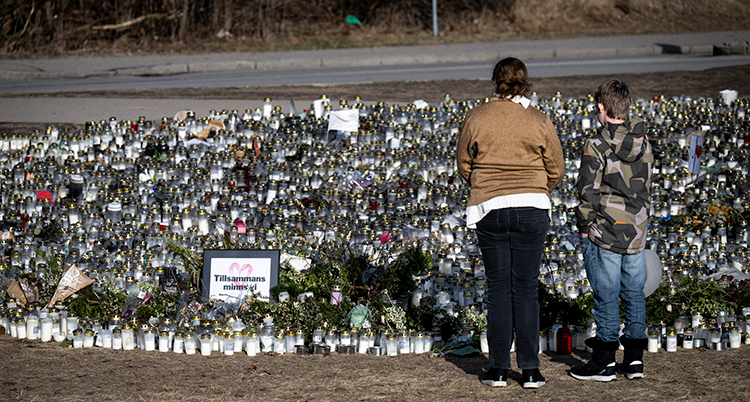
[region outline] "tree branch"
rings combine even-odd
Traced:
[[[104,25],[100,26],[95,26],[90,29],[94,30],[120,30],[131,26],[141,22],[147,19],[155,19],[164,18],[167,14],[158,13],[156,14],[150,14],[138,17],[132,20],[117,24]]]

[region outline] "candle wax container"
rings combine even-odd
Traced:
[[[95,333],[93,330],[89,329],[84,332],[83,343],[83,347],[85,348],[89,348],[94,346],[94,341]]]
[[[568,354],[572,353],[572,335],[571,331],[569,327],[563,327],[557,330],[557,345],[556,352],[560,354]]]
[[[153,329],[148,329],[144,331],[143,340],[144,346],[144,350],[149,351],[154,351],[156,348],[156,337],[155,333]]]
[[[98,339],[101,338],[101,347],[106,348],[111,348],[113,347],[112,336],[112,331],[110,330],[101,330],[97,336]]]
[[[182,354],[184,351],[184,338],[182,333],[176,333],[173,340],[173,344],[172,351],[175,353]]]
[[[676,352],[677,348],[677,336],[676,329],[673,327],[669,327],[667,330],[666,342],[665,349],[667,352]]]
[[[40,335],[40,340],[43,342],[48,342],[52,340],[52,319],[48,317],[42,319]]]
[[[396,356],[398,353],[398,341],[396,336],[394,335],[389,335],[387,336],[386,345],[386,352],[388,356]]]
[[[122,349],[122,329],[120,328],[114,328],[112,331],[112,348],[115,349]]]
[[[73,347],[76,348],[83,348],[84,344],[84,336],[83,332],[80,328],[73,331]]]
[[[169,340],[170,336],[169,331],[165,330],[160,330],[158,334],[158,350],[161,352],[166,352],[170,351],[170,347]]]
[[[694,347],[694,331],[692,327],[689,327],[684,329],[683,337],[682,346],[685,349],[693,349]]]
[[[18,317],[16,321],[17,333],[17,338],[22,339],[26,339],[27,337],[27,325],[26,320],[22,317]]]
[[[185,353],[189,355],[196,354],[196,344],[195,339],[192,333],[187,333],[184,338],[184,347]]]
[[[36,315],[31,315],[26,318],[26,338],[32,340],[39,339],[39,321]]]
[[[280,354],[284,354],[285,352],[285,343],[284,336],[281,332],[274,337],[273,342],[273,352],[279,353]]]
[[[224,354],[227,355],[233,355],[235,350],[235,339],[234,334],[230,333],[225,334],[226,342],[224,346]]]
[[[201,355],[206,356],[207,356],[211,355],[212,349],[212,335],[209,333],[203,333],[200,337],[200,345]]]
[[[255,332],[249,334],[245,339],[245,351],[248,356],[256,356],[257,354],[259,339],[259,335]]]
[[[649,328],[648,333],[647,351],[651,353],[657,353],[659,348],[658,342],[659,334],[659,330],[655,329],[650,329]]]
[[[135,349],[135,340],[132,325],[128,323],[124,323],[121,329],[122,339],[122,350],[131,350]]]

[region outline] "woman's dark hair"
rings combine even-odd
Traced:
[[[513,57],[509,57],[501,60],[495,65],[492,78],[495,86],[495,92],[500,95],[506,97],[508,96],[513,97],[527,93],[531,88],[532,84],[527,81],[527,69],[524,63],[518,59]]]

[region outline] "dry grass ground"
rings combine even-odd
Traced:
[[[0,400],[73,402],[83,400],[112,401],[240,401],[244,400],[289,401],[481,401],[500,398],[504,400],[577,401],[750,401],[750,345],[724,351],[680,350],[675,353],[660,352],[644,355],[646,379],[629,381],[621,377],[613,383],[581,382],[569,376],[566,371],[590,357],[585,351],[571,355],[541,354],[541,370],[548,384],[538,390],[522,390],[518,369],[511,374],[507,388],[492,388],[480,383],[478,377],[488,365],[487,358],[481,355],[466,357],[430,357],[426,355],[403,355],[395,357],[378,357],[367,355],[300,356],[287,354],[278,356],[263,355],[249,357],[244,354],[225,356],[215,352],[210,356],[94,348],[90,349],[63,348],[59,344],[15,339],[3,334],[0,338]]]

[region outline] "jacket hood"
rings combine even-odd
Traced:
[[[649,147],[648,141],[645,132],[645,125],[642,119],[629,119],[621,124],[617,124],[607,123],[606,129],[601,129],[601,136],[620,160],[630,163],[640,159],[646,152]]]

